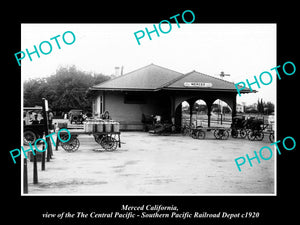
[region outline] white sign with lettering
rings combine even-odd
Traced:
[[[187,87],[199,87],[203,88],[212,87],[212,83],[198,82],[184,82],[184,86]]]

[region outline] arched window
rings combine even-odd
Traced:
[[[216,99],[213,103],[211,109],[211,125],[214,126],[222,125],[227,126],[228,124],[229,128],[232,121],[232,110],[231,108],[226,102],[219,99]]]

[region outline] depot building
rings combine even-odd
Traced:
[[[123,130],[144,130],[144,119],[152,115],[160,115],[163,121],[173,122],[179,128],[182,124],[182,104],[185,100],[190,106],[190,121],[192,121],[193,105],[198,100],[203,100],[207,106],[207,124],[210,126],[212,104],[218,99],[225,101],[232,110],[232,116],[236,116],[236,101],[237,91],[233,83],[208,75],[195,71],[184,74],[173,70],[156,65],[151,64],[91,87],[90,87],[87,95],[93,99],[93,104],[92,108],[94,116],[99,116],[105,111],[109,111],[112,119],[120,122],[120,128]],[[240,93],[250,93],[249,89],[245,88]]]

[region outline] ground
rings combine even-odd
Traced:
[[[93,195],[170,195],[241,194],[274,194],[274,156],[269,160],[262,160],[259,165],[256,159],[252,160],[253,166],[252,168],[247,161],[241,168],[241,173],[237,168],[234,160],[246,154],[250,157],[254,156],[253,150],[258,151],[264,146],[269,146],[270,142],[266,136],[263,141],[250,141],[246,139],[235,139],[231,137],[227,140],[216,140],[210,132],[206,135],[206,139],[202,140],[193,139],[188,136],[175,135],[165,136],[152,135],[145,132],[121,132],[122,147],[112,152],[102,151],[98,152],[93,150],[99,148],[92,135],[79,135],[80,147],[76,152],[68,153],[59,146],[57,152],[54,147],[51,161],[46,163],[46,170],[41,172],[41,163],[38,161],[38,184],[33,184],[33,163],[28,161],[28,194],[45,194],[78,195],[84,194]],[[270,153],[266,152],[265,159]]]

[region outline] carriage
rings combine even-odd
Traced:
[[[232,121],[231,128],[231,135],[233,138],[237,138],[239,135],[241,138],[245,138],[247,135],[247,120],[245,120],[245,116],[235,116]]]
[[[84,124],[85,127],[83,131],[79,130],[69,131],[71,135],[70,138],[68,132],[64,131],[59,132],[60,139],[64,141],[70,139],[68,142],[59,141],[59,138],[57,138],[56,143],[56,149],[60,143],[63,149],[68,152],[73,152],[77,151],[80,145],[80,142],[78,138],[79,135],[84,134],[93,135],[95,140],[103,149],[93,149],[96,151],[103,151],[101,150],[109,151],[113,151],[117,149],[117,147],[121,148],[121,143],[119,127],[119,123],[114,121],[98,121],[94,120]],[[61,129],[64,128],[62,125]]]
[[[183,135],[190,135],[192,138],[197,139],[205,139],[207,131],[208,132],[213,132],[213,134],[215,138],[220,140],[224,140],[228,139],[229,135],[229,128],[223,127],[210,127],[196,126],[194,129],[193,127],[191,128],[188,126],[184,126],[182,130]]]
[[[248,139],[252,141],[255,140],[261,141],[264,137],[264,134],[269,134],[269,139],[272,143],[274,140],[274,132],[272,129],[268,129],[270,126],[270,124],[266,124],[264,123],[264,119],[260,118],[251,117],[245,120],[245,116],[235,116],[231,125],[231,136],[236,139],[239,135],[242,138],[248,137]]]

